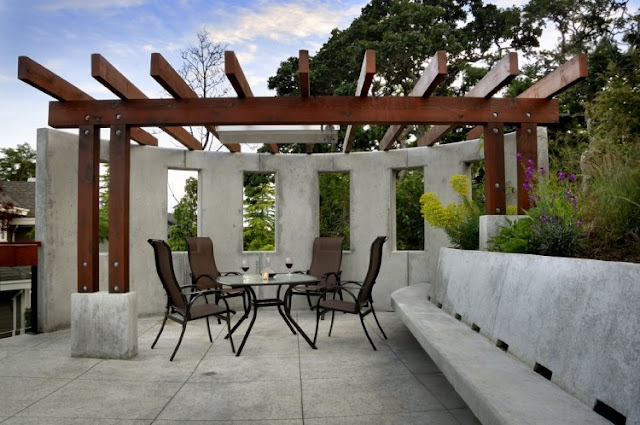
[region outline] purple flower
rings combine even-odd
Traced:
[[[571,182],[575,181],[576,177],[575,174],[571,173],[572,174],[569,174],[568,180]]]
[[[525,172],[525,178],[527,181],[531,181],[533,176],[533,170],[532,170],[528,168],[527,169]]]
[[[521,162],[523,158],[523,155],[522,154],[518,152],[516,155],[516,158],[518,162]]]
[[[529,167],[533,168],[535,165],[533,161],[534,160],[528,159],[526,163],[527,167]]]
[[[560,181],[564,180],[565,176],[565,173],[561,171],[559,171],[557,175],[558,181]]]
[[[529,182],[526,182],[522,184],[522,186],[526,191],[530,191],[531,190],[531,186]]]
[[[541,175],[545,175],[546,173],[546,172],[545,168],[541,167],[540,166],[539,172]]]
[[[577,225],[579,227],[581,227],[583,224],[583,220],[578,220]]]
[[[540,221],[543,223],[545,223],[550,220],[545,216],[543,214],[540,218]]]

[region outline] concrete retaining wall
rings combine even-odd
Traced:
[[[537,363],[551,370],[553,374],[551,380],[590,406],[594,406],[597,398],[627,417],[627,424],[640,424],[640,303],[640,265],[625,263],[516,254],[491,253],[441,248],[436,275],[430,293],[432,302],[441,303],[443,309],[453,315],[459,314],[463,323],[478,325],[481,333],[494,342],[500,340],[508,344],[508,351],[532,367]]]
[[[199,234],[213,237],[216,261],[221,270],[239,270],[241,259],[246,257],[252,266],[260,254],[242,251],[242,189],[244,172],[276,172],[276,251],[269,254],[276,269],[284,264],[285,256],[294,255],[295,269],[306,269],[310,262],[312,241],[319,231],[318,216],[319,206],[318,172],[350,172],[351,246],[343,255],[343,275],[344,279],[363,280],[368,265],[370,244],[377,235],[388,235],[391,239],[385,244],[381,271],[374,292],[378,309],[390,309],[390,293],[403,286],[431,281],[436,266],[439,248],[449,243],[443,231],[426,227],[424,251],[395,251],[395,197],[394,170],[411,167],[423,167],[425,175],[425,191],[436,191],[445,203],[459,201],[447,182],[452,174],[469,172],[469,164],[483,158],[482,140],[477,140],[441,146],[405,149],[386,152],[368,152],[344,154],[290,154],[282,155],[191,151],[132,145],[131,160],[130,288],[138,293],[138,313],[143,315],[163,312],[165,297],[156,275],[151,249],[145,241],[149,238],[167,239],[166,213],[168,169],[199,170]],[[42,241],[42,254],[39,266],[40,326],[46,331],[70,326],[70,294],[76,291],[77,135],[49,129],[40,129],[38,133],[36,223],[36,239]],[[505,136],[506,179],[513,186],[516,170],[514,134]],[[188,265],[186,256],[177,254],[175,267],[179,278],[187,283]],[[538,145],[541,164],[546,163],[546,130],[540,127]],[[101,259],[101,289],[106,290],[106,257]],[[101,144],[101,158],[108,162],[108,141]],[[304,300],[298,300],[298,307],[304,307]]]

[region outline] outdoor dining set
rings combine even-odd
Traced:
[[[180,285],[174,271],[171,248],[165,241],[157,239],[147,240],[154,250],[156,270],[167,296],[167,304],[162,324],[151,348],[155,347],[168,319],[180,323],[182,328],[178,342],[169,360],[173,360],[180,346],[188,322],[200,319],[206,319],[209,341],[213,342],[209,320],[213,317],[226,322],[227,332],[226,336],[236,357],[240,355],[256,320],[258,308],[275,306],[283,320],[294,335],[298,332],[312,349],[316,349],[319,321],[326,313],[331,312],[330,337],[336,312],[358,315],[366,336],[375,351],[375,346],[364,323],[365,316],[372,313],[377,325],[385,339],[387,338],[377,318],[373,305],[372,290],[380,270],[383,244],[387,241],[387,236],[378,236],[371,244],[368,270],[363,281],[341,280],[342,245],[344,237],[316,237],[313,243],[311,264],[308,270],[280,274],[267,270],[260,274],[242,274],[235,272],[220,273],[216,265],[212,239],[208,237],[186,237],[191,274],[191,285]],[[316,324],[313,341],[301,328],[291,314],[292,300],[294,296],[306,297],[309,308],[316,311]],[[250,322],[237,351],[233,341],[233,333],[250,316]],[[256,289],[261,287],[274,287],[277,295],[266,298],[257,296]],[[242,300],[242,312],[237,312],[229,306],[229,299],[238,297]],[[231,318],[235,314],[241,315],[233,326]]]

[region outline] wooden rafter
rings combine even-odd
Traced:
[[[447,72],[447,60],[445,51],[441,50],[436,52],[429,64],[412,90],[409,94],[409,97],[429,97],[435,90],[438,85],[445,79]],[[395,125],[389,127],[380,142],[380,151],[387,151],[398,138],[407,125]]]
[[[518,123],[523,122],[548,123],[559,122],[558,99],[464,98],[431,97],[427,98],[387,96],[378,98],[368,97],[364,98],[329,96],[318,96],[305,99],[295,97],[223,98],[123,100],[103,100],[62,102],[51,102],[49,108],[49,124],[55,128],[76,128],[89,116],[89,123],[102,127],[123,123],[134,126],[169,125],[202,125],[214,123],[218,125],[318,125],[333,123],[342,125],[355,124],[478,124],[490,122]]]
[[[20,56],[18,60],[18,79],[51,96],[61,102],[83,100],[93,100],[94,98],[28,57],[24,56]],[[153,135],[139,128],[131,128],[131,138],[140,144],[157,146],[158,141]]]
[[[588,73],[587,58],[586,54],[580,53],[537,82],[518,96],[516,97],[521,99],[528,98],[551,99],[551,98],[586,78]],[[484,129],[480,126],[474,128],[466,134],[467,141],[481,137]]]
[[[355,95],[361,97],[365,97],[367,96],[373,80],[376,70],[376,59],[375,50],[369,49],[365,51]],[[355,134],[355,130],[353,125],[348,125],[346,129],[345,136],[343,143],[343,152],[347,153],[350,152]]]
[[[93,77],[107,88],[118,97],[124,100],[131,99],[149,99],[146,95],[122,74],[100,54],[92,54],[91,59],[91,72]],[[202,144],[182,127],[176,126],[160,126],[160,128],[190,150],[202,150]]]
[[[300,94],[302,97],[306,97],[310,96],[310,85],[309,62],[309,55],[308,50],[299,50],[299,80]]]
[[[193,90],[160,53],[152,53],[150,67],[150,75],[166,90],[176,99],[191,98],[197,98],[198,96]],[[223,144],[230,152],[241,152],[240,144],[235,143]],[[204,127],[214,136],[218,137],[217,129],[213,125],[208,125]]]
[[[238,97],[242,99],[249,98],[253,98],[253,94],[247,80],[234,52],[232,51],[225,51],[225,73],[235,91]],[[279,149],[277,144],[267,144],[268,147],[271,153],[278,153]],[[213,120],[205,124],[211,124]],[[220,126],[220,123],[216,124]]]
[[[505,55],[471,90],[465,94],[465,97],[475,97],[490,98],[503,87],[511,81],[519,74],[518,59],[517,53],[511,52]],[[454,126],[444,125],[438,125],[431,128],[418,142],[418,146],[431,146],[441,139],[446,133],[453,129]]]

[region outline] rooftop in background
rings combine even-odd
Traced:
[[[35,181],[0,181],[0,186],[4,191],[3,195],[0,195],[3,202],[12,202],[17,207],[29,210],[26,217],[35,217]]]

